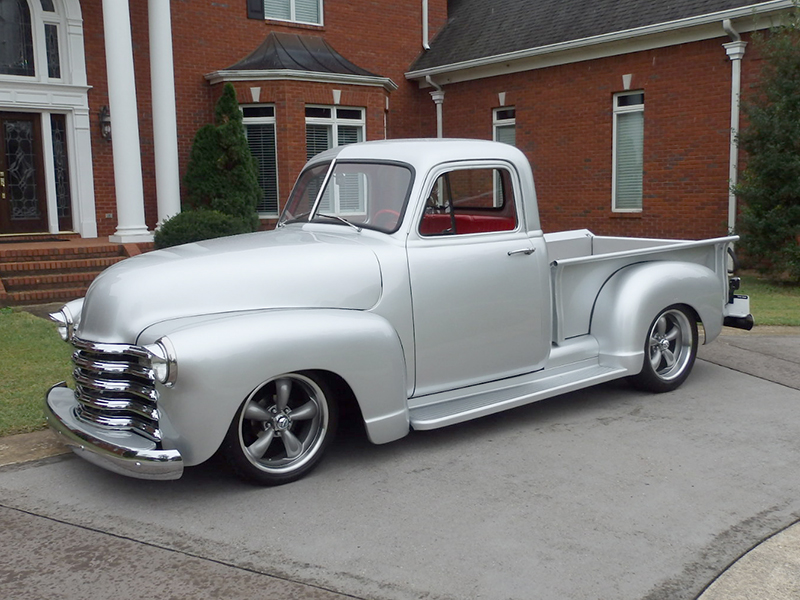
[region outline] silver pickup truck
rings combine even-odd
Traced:
[[[418,430],[443,427],[622,377],[641,388],[663,393],[676,389],[691,373],[701,333],[705,344],[718,337],[724,324],[749,329],[753,322],[747,297],[737,294],[738,278],[730,278],[728,252],[736,237],[699,241],[599,237],[586,230],[542,234],[531,167],[522,152],[506,144],[471,140],[396,140],[342,146],[315,156],[301,173],[275,230],[192,244],[137,256],[108,269],[95,280],[84,299],[72,301],[54,316],[63,338],[74,346],[74,391],[62,382],[48,391],[45,411],[49,423],[80,456],[115,472],[146,479],[175,479],[220,451],[238,475],[257,484],[276,485],[299,479],[318,464],[335,433],[339,417],[361,419],[371,442],[385,444]]]

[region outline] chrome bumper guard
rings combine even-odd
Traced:
[[[97,430],[89,431],[87,424],[80,421],[75,417],[75,410],[78,404],[74,391],[67,387],[65,382],[61,382],[50,388],[46,395],[44,411],[48,424],[75,453],[86,460],[113,472],[135,478],[155,480],[171,480],[180,478],[183,473],[183,460],[178,450],[164,450],[158,448],[158,444],[132,432],[105,432]]]

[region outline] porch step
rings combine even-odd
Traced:
[[[79,239],[53,241],[41,240],[18,240],[14,243],[0,243],[0,306],[11,305],[40,304],[54,302],[65,302],[84,296],[90,285],[100,272],[132,255],[152,249],[151,243],[143,247],[92,241],[83,242]]]

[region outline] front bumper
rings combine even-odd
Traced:
[[[180,453],[176,450],[167,450],[159,449],[157,444],[135,433],[129,432],[106,432],[83,423],[74,416],[74,411],[77,405],[74,392],[62,382],[51,387],[46,396],[44,410],[45,417],[50,427],[60,435],[60,439],[82,458],[110,471],[135,478],[157,480],[171,480],[180,478],[183,473],[184,464]]]

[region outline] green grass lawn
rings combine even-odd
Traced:
[[[800,284],[775,283],[751,273],[742,275],[742,286],[740,292],[750,296],[750,306],[756,325],[777,325],[800,326]]]
[[[0,308],[0,396],[0,436],[33,431],[45,427],[42,411],[43,398],[48,388],[59,381],[68,380],[71,372],[71,346],[62,341],[56,330],[55,324],[22,311]]]

